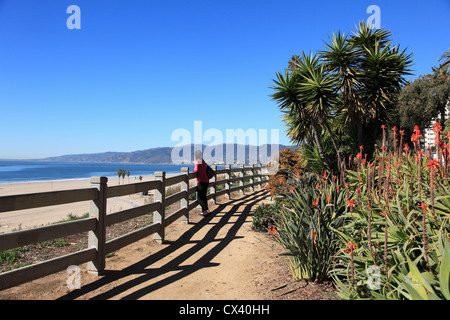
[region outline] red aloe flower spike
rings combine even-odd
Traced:
[[[435,217],[434,198],[434,171],[437,170],[440,166],[439,162],[435,159],[431,159],[426,165],[426,167],[430,169],[430,197],[432,209],[432,214],[434,219],[437,225],[436,215]]]
[[[424,211],[427,209],[428,205],[427,205],[422,202],[420,206],[419,204],[418,207],[422,209]]]
[[[401,148],[403,141],[404,130],[401,130],[399,131],[400,137],[399,149]],[[401,150],[398,150],[398,152],[397,156],[399,156],[401,154]]]
[[[367,235],[369,248],[374,264],[376,264],[374,255],[372,249],[371,229],[371,219],[372,221],[371,206],[370,201],[367,201],[367,206],[369,211],[368,218],[368,226]]]
[[[320,195],[319,195],[316,200],[313,200],[313,207],[312,208],[316,207],[319,201]]]
[[[315,230],[313,230],[312,234],[314,245],[315,246],[317,247],[316,236],[317,234]]]
[[[423,231],[422,233],[423,239],[424,255],[427,263],[428,265],[428,242],[426,228],[426,218],[425,220],[427,206],[422,201],[422,204],[417,207],[422,208],[423,212],[422,225]]]
[[[356,245],[352,242],[350,242],[347,244],[348,246],[346,250],[349,254],[350,253],[351,261],[351,265],[352,283],[356,282],[355,281],[354,272],[354,266],[353,251],[356,250]]]
[[[397,132],[397,128],[395,125],[393,128],[393,133],[394,149],[394,154],[398,153],[397,152],[397,144],[398,140],[396,138]]]
[[[385,232],[384,237],[385,235],[384,244],[384,253],[385,271],[388,278],[387,258],[388,247],[387,249],[388,242],[388,229],[387,216],[387,212],[383,212],[382,214],[384,215],[385,219]]]
[[[422,188],[422,152],[418,150],[417,155],[415,158],[417,163],[418,171],[418,192],[420,201],[422,201],[422,196],[421,192]]]
[[[352,212],[354,207],[355,207],[355,201],[353,200],[348,200],[347,202],[347,206],[349,207],[351,212]]]
[[[420,130],[418,126],[419,125],[415,125],[414,130],[415,133],[420,135]]]

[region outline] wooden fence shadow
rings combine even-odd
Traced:
[[[107,270],[102,278],[90,283],[59,298],[58,300],[70,300],[75,299],[116,281],[132,276],[133,278],[118,285],[111,289],[90,298],[94,300],[106,300],[129,291],[131,291],[120,299],[125,300],[136,300],[152,292],[186,277],[200,269],[218,266],[211,260],[235,239],[240,238],[237,233],[251,213],[252,206],[269,197],[265,189],[261,189],[235,200],[231,200],[219,205],[211,214],[193,225],[184,234],[164,248],[142,260],[137,262],[122,270]],[[154,263],[175,252],[188,244],[188,249],[184,251],[159,268],[147,268]],[[194,263],[187,265],[182,265],[184,261],[212,243],[216,243],[211,249],[197,259]],[[242,213],[237,214],[237,219],[228,230],[225,237],[218,239],[216,237],[221,229],[230,224],[229,219],[241,209]],[[203,228],[210,228],[201,240],[192,240],[193,236]],[[144,287],[141,285],[151,280],[172,273],[174,273]],[[228,209],[218,221],[213,223],[212,219],[226,208]]]

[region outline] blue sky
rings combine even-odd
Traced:
[[[0,158],[38,158],[66,154],[140,150],[154,147],[175,146],[179,141],[171,141],[172,132],[181,128],[194,133],[194,121],[202,121],[203,131],[216,128],[225,135],[226,129],[280,129],[280,143],[289,144],[279,110],[270,98],[272,81],[276,73],[283,70],[291,56],[300,52],[321,50],[328,36],[334,31],[350,32],[358,22],[369,18],[368,5],[378,5],[381,10],[381,26],[393,32],[393,42],[414,53],[414,79],[420,74],[429,73],[440,57],[450,46],[450,0],[367,1],[235,0],[216,0],[212,1],[140,0],[46,0],[42,1],[0,0]],[[66,11],[71,4],[81,8],[81,29],[67,29],[66,22],[70,15]]]

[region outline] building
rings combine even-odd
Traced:
[[[442,123],[439,116],[438,116],[437,120],[433,119],[431,122],[429,127],[424,130],[424,140],[425,148],[426,150],[429,146],[431,147],[435,146],[435,139],[436,135],[434,131],[433,130],[433,126],[436,121],[438,121]],[[446,112],[444,121],[446,121],[450,116],[450,99],[447,103],[447,105]]]

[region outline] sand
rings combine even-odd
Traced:
[[[70,216],[81,216],[89,212],[90,205],[89,201],[74,203],[33,209],[21,210],[9,212],[0,212],[0,234],[20,230],[47,225],[53,223],[66,219]],[[0,197],[13,195],[65,190],[85,188],[90,188],[90,179],[76,179],[72,180],[66,180],[48,181],[17,183],[10,183],[0,184]],[[127,195],[120,197],[112,198],[108,199],[107,210],[108,214],[131,208],[136,205],[141,205],[149,201],[149,196],[137,195]],[[119,182],[117,177],[108,178],[108,186],[117,186]],[[140,182],[138,179],[131,178],[125,178],[125,184]],[[155,178],[152,176],[145,176],[142,181],[150,181]],[[119,184],[124,184],[122,178]]]

